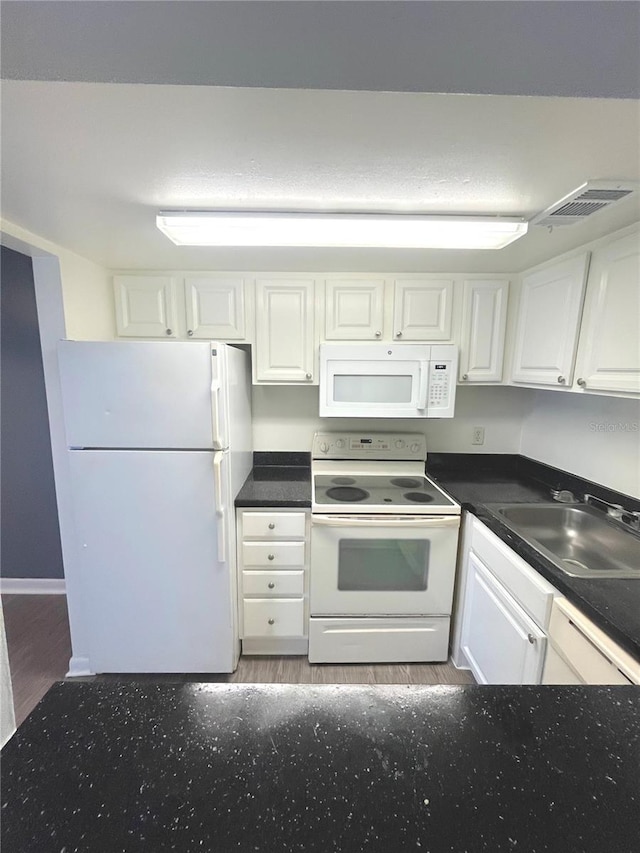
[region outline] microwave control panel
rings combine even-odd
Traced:
[[[434,409],[447,409],[450,405],[452,365],[451,361],[431,361],[429,365],[429,386],[427,407],[430,411]]]

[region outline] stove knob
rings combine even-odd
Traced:
[[[419,444],[417,443],[413,443],[410,447],[411,452],[415,453],[419,451]]]
[[[395,446],[397,449],[401,449],[405,446],[405,442],[402,440],[398,440],[395,442]]]
[[[322,442],[320,445],[320,451],[323,453],[327,453],[329,450],[329,444],[326,442]]]
[[[343,448],[345,445],[345,441],[342,439],[338,439],[336,442],[336,447],[339,448]]]

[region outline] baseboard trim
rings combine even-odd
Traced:
[[[66,594],[66,583],[64,578],[60,579],[38,578],[0,578],[0,594],[43,594],[47,595],[54,594]]]
[[[94,675],[94,671],[90,667],[89,662],[89,658],[85,656],[72,656],[69,662],[69,670],[66,675],[66,678],[70,678]]]

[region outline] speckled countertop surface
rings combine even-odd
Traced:
[[[495,503],[550,502],[550,486],[571,489],[578,497],[589,491],[631,509],[640,508],[640,502],[557,470],[523,458],[509,457],[502,459],[488,456],[484,459],[468,460],[453,454],[436,455],[427,467],[427,472],[465,508],[471,511],[485,524],[613,639],[640,661],[640,579],[589,579],[567,576],[543,555],[506,526],[487,505]]]
[[[2,853],[106,853],[144,851],[293,851],[442,852],[562,851],[636,853],[640,815],[640,692],[636,688],[164,684],[84,683],[56,683],[2,752]]]
[[[235,507],[311,507],[311,487],[310,454],[298,452],[256,452],[254,456],[253,468],[235,500]]]

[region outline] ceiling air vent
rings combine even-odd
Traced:
[[[555,226],[575,224],[599,211],[608,208],[638,191],[638,183],[633,181],[591,181],[584,184],[574,191],[552,205],[543,212],[532,219],[531,225]]]

